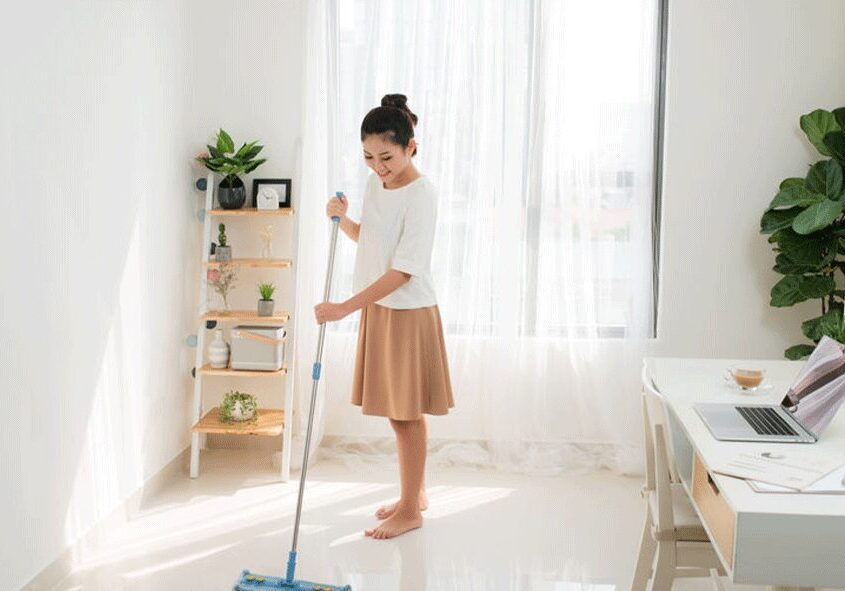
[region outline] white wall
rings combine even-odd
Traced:
[[[302,57],[301,3],[294,1],[237,3],[185,1],[40,0],[4,9],[0,142],[0,173],[3,179],[0,248],[4,254],[0,288],[0,333],[2,337],[0,460],[0,504],[4,509],[0,540],[0,590],[17,590],[189,445],[192,350],[184,346],[185,337],[196,331],[199,225],[194,215],[202,200],[192,183],[199,170],[190,160],[222,125],[239,139],[263,139],[270,162],[261,171],[290,177],[294,166],[294,145],[299,132],[298,87]]]
[[[670,13],[665,173],[663,204],[661,292],[658,339],[651,352],[656,355],[767,358],[782,358],[784,348],[806,341],[800,330],[801,321],[821,314],[815,304],[806,303],[794,308],[777,309],[769,306],[769,290],[781,276],[771,271],[775,255],[759,229],[759,220],[783,177],[805,176],[808,165],[822,158],[805,139],[797,123],[800,115],[818,108],[834,109],[845,104],[845,4],[839,0],[758,0],[703,2],[696,0],[670,0]]]
[[[6,508],[0,543],[2,589],[17,589],[184,448],[188,424],[183,395],[189,379],[182,343],[194,301],[192,280],[186,275],[193,211],[185,190],[189,182],[185,128],[189,71],[183,46],[185,15],[168,3],[86,2],[42,1],[14,6],[4,32],[4,108],[2,249],[5,255],[2,296],[3,369],[1,390],[4,401],[2,506]]]

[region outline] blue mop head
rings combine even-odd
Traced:
[[[261,591],[274,590],[297,591],[351,591],[350,585],[339,586],[309,582],[308,581],[296,580],[289,581],[285,578],[252,574],[249,570],[244,570],[239,581],[234,588],[235,591]]]

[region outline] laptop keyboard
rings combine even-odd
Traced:
[[[758,434],[765,435],[788,435],[797,436],[798,434],[777,412],[774,408],[768,407],[736,407],[737,410],[754,429]]]

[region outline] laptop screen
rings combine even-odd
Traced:
[[[781,403],[782,407],[789,412],[807,429],[817,435],[828,425],[845,399],[845,346],[824,335],[803,367]]]

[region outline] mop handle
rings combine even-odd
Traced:
[[[317,392],[321,371],[321,362],[326,324],[325,322],[320,324],[316,359],[312,369],[312,376],[313,382],[302,466],[300,480],[297,506],[293,536],[292,547],[289,555],[286,576],[288,582],[292,582],[294,577],[297,545],[305,483],[312,431],[315,405]],[[326,279],[325,282],[323,302],[329,302],[333,270],[338,230],[340,220],[339,216],[331,216],[333,224]],[[341,200],[343,192],[336,192],[336,198]]]

